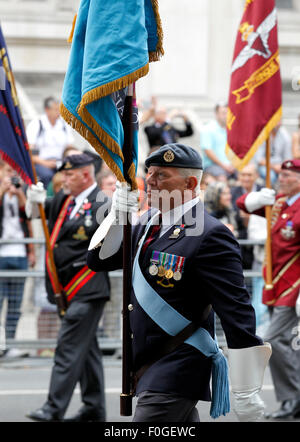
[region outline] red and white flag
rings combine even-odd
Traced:
[[[277,28],[277,13],[274,0],[246,0],[245,6],[236,41],[231,72],[231,80],[228,104],[226,155],[237,169],[242,169],[251,159],[259,147],[269,136],[272,130],[280,121],[282,114],[282,90],[280,70]]]

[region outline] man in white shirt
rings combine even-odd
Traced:
[[[33,152],[33,161],[40,181],[43,181],[45,187],[47,187],[53,176],[56,171],[57,166],[60,166],[64,150],[68,147],[74,145],[74,139],[71,127],[66,124],[60,116],[59,109],[59,101],[52,97],[47,97],[44,102],[44,108],[45,112],[41,117],[30,122],[27,128],[27,133],[28,141]]]

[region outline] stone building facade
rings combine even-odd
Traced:
[[[154,94],[160,102],[170,108],[184,109],[190,116],[196,126],[196,133],[192,141],[196,146],[199,142],[198,133],[203,123],[212,117],[215,101],[227,99],[233,50],[238,27],[242,14],[245,0],[160,0],[160,12],[164,30],[164,41],[165,55],[159,63],[152,63],[149,75],[138,82],[138,96],[145,104]],[[80,0],[0,0],[0,16],[2,27],[7,43],[22,103],[24,118],[26,122],[42,111],[42,99],[50,94],[60,97],[65,72],[67,67],[70,46],[67,41],[73,18]],[[294,77],[300,74],[300,0],[277,0],[283,93],[283,122],[291,133],[295,129],[297,116],[300,112],[299,101],[300,91],[294,90],[292,86]],[[82,139],[77,142],[82,145]]]

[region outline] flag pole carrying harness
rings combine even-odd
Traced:
[[[178,312],[163,299],[159,295],[150,285],[146,280],[141,270],[139,263],[139,257],[143,241],[153,220],[153,217],[146,227],[144,235],[137,252],[133,267],[133,288],[138,302],[145,312],[150,316],[152,320],[168,334],[174,337],[192,322]],[[189,338],[184,341],[198,350],[206,356],[212,358],[212,402],[210,412],[211,417],[216,418],[222,414],[224,415],[230,411],[229,391],[228,370],[227,361],[217,343],[211,336],[208,331],[200,326]]]

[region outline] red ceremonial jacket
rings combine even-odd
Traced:
[[[294,307],[300,290],[300,197],[290,207],[286,203],[287,196],[282,195],[278,195],[275,203],[272,209],[272,227],[271,231],[272,249],[272,269],[273,289],[263,290],[263,303],[269,306],[287,306]],[[244,202],[247,194],[240,196],[236,203],[239,208],[249,213],[246,208]],[[264,216],[264,208],[252,213],[257,215]],[[265,266],[262,272],[265,278]]]

